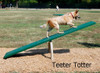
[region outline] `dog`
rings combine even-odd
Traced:
[[[39,27],[44,28],[48,25],[48,28],[46,36],[49,37],[49,33],[54,27],[57,31],[57,33],[63,33],[65,32],[60,32],[59,29],[60,29],[59,25],[69,25],[71,27],[76,28],[78,27],[74,25],[76,24],[72,23],[74,19],[75,20],[76,20],[81,17],[79,15],[79,10],[75,10],[75,11],[68,13],[67,13],[62,16],[55,17],[48,20],[47,23],[48,24],[44,24]]]

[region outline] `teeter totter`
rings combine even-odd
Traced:
[[[65,14],[63,14],[52,14],[55,16],[61,16]]]
[[[44,43],[49,42],[48,45],[49,43],[48,47],[49,45],[48,49],[49,47],[51,54],[51,58],[53,61],[53,45],[52,40],[59,38],[65,35],[67,35],[71,33],[79,30],[87,27],[93,25],[97,23],[93,21],[91,21],[86,23],[85,23],[78,26],[76,27],[78,28],[71,28],[67,30],[63,31],[65,32],[61,34],[57,33],[53,35],[49,36],[49,38],[47,38],[47,37],[42,39],[29,44],[18,48],[8,52],[5,54],[4,59],[6,59],[20,52],[24,51],[28,49],[39,45]]]

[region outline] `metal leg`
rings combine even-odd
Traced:
[[[48,48],[51,54],[51,58],[53,61],[53,42],[51,41],[49,41],[48,46]]]

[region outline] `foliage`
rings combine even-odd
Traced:
[[[46,8],[44,7],[49,8],[51,8],[49,7],[53,8],[57,5],[59,5],[61,9],[62,8],[100,8],[100,4],[99,6],[100,2],[100,0],[0,0],[1,1],[3,2],[3,5],[7,6],[7,4],[12,3],[13,5],[14,6],[19,5],[19,7],[23,7],[34,8]]]

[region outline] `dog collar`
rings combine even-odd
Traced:
[[[74,18],[73,14],[71,13],[70,13],[73,18]]]

